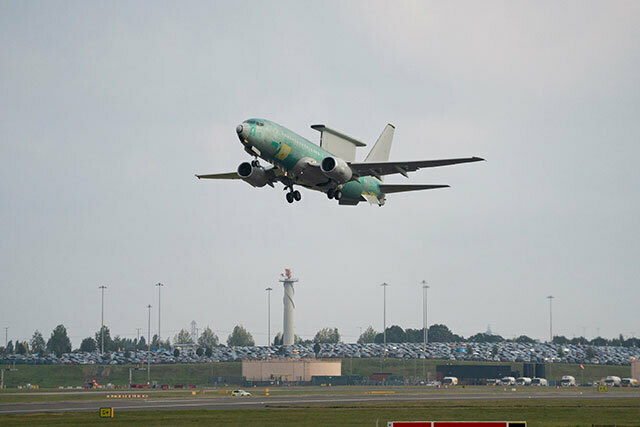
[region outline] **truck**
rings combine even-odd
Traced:
[[[544,378],[533,378],[531,384],[533,386],[547,386],[548,384],[547,380]]]
[[[515,385],[516,383],[516,381],[514,377],[510,376],[506,376],[501,379],[501,384],[504,386],[508,386]]]
[[[576,386],[575,378],[572,376],[566,375],[562,377],[561,382],[561,386],[566,387]]]
[[[448,386],[449,385],[457,385],[458,383],[458,378],[456,377],[444,377],[443,382],[442,380],[442,385]]]
[[[631,378],[623,378],[621,381],[621,386],[624,387],[637,387],[639,383],[637,379]]]
[[[621,381],[620,377],[616,376],[609,376],[605,378],[604,383],[606,385],[609,387],[620,387],[621,385]]]
[[[532,381],[532,379],[528,377],[518,377],[516,380],[516,385],[521,386],[527,386],[531,385]]]

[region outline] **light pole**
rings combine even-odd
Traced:
[[[268,294],[268,341],[267,345],[269,346],[271,345],[270,334],[270,317],[271,319],[270,312],[270,295],[272,290],[274,290],[270,287],[268,287],[264,290],[266,290]]]
[[[152,306],[150,304],[147,306],[148,310],[148,347],[147,368],[147,382],[150,387],[150,374],[151,352],[151,345],[150,332],[150,328],[151,310]]]
[[[386,289],[389,285],[386,283],[382,283],[384,284],[379,285],[383,287],[383,336],[385,348],[386,348]]]
[[[383,350],[381,353],[380,361],[381,367],[381,372],[384,368],[384,358],[386,355],[386,287],[389,286],[387,283],[382,283],[384,284],[379,285],[383,287],[383,337],[384,343]]]
[[[161,293],[161,288],[165,285],[161,283],[158,283],[154,286],[158,287],[158,348],[160,348],[161,344],[161,314],[161,307],[160,303]]]
[[[427,321],[427,293],[430,286],[427,285],[425,279],[420,283],[422,283],[423,295],[423,350],[426,354],[426,346],[428,342]]]
[[[545,298],[549,299],[549,306],[550,314],[549,312],[550,320],[550,343],[554,342],[553,341],[552,326],[552,300],[555,298],[551,295],[550,295]]]
[[[422,281],[423,297],[423,351],[424,355],[423,364],[423,375],[426,379],[426,347],[428,340],[428,332],[427,309],[427,293],[430,286],[427,285],[425,280]]]
[[[101,354],[104,354],[104,291],[107,287],[104,285],[102,285],[98,287],[101,289],[101,296],[102,294],[101,303]]]

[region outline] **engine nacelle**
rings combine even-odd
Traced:
[[[347,163],[343,160],[339,158],[335,157],[327,157],[322,160],[321,165],[321,170],[323,174],[330,178],[334,181],[340,183],[345,183],[351,180],[353,172]]]
[[[268,178],[264,169],[260,166],[256,167],[252,166],[249,162],[245,162],[240,164],[237,170],[237,173],[240,178],[247,182],[251,185],[255,187],[264,187],[268,182]]]

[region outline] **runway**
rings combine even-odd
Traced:
[[[271,397],[261,396],[241,397],[157,398],[151,396],[146,399],[104,399],[85,401],[41,402],[0,404],[0,414],[23,414],[49,412],[96,412],[102,407],[112,407],[117,411],[200,410],[224,410],[234,409],[239,410],[276,408],[280,409],[293,408],[303,408],[307,405],[324,405],[339,404],[346,405],[398,402],[419,402],[484,400],[488,401],[522,399],[567,399],[588,400],[626,398],[638,398],[639,394],[630,392],[608,393],[552,393],[498,393],[482,392],[478,393],[417,394],[359,395],[302,395]]]

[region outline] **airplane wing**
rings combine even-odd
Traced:
[[[236,173],[238,172],[231,172],[229,173],[210,174],[202,175],[194,175],[199,179],[241,179],[241,177]]]
[[[380,184],[379,188],[382,193],[385,194],[413,191],[431,189],[443,188],[450,187],[449,185],[438,185],[416,184]]]
[[[352,162],[348,163],[355,175],[360,176],[373,176],[380,179],[383,175],[401,174],[406,177],[408,172],[413,172],[423,168],[437,167],[471,162],[484,161],[484,159],[477,157],[461,158],[432,160],[424,160],[401,162],[396,161],[374,162]]]
[[[237,172],[231,172],[227,173],[209,174],[200,175],[196,174],[195,176],[199,179],[223,179],[238,180],[242,180],[243,178],[239,176]],[[276,168],[271,167],[271,168],[265,170],[268,179],[267,184],[273,187],[275,182],[279,181],[284,182],[283,179],[284,175],[282,171]]]

